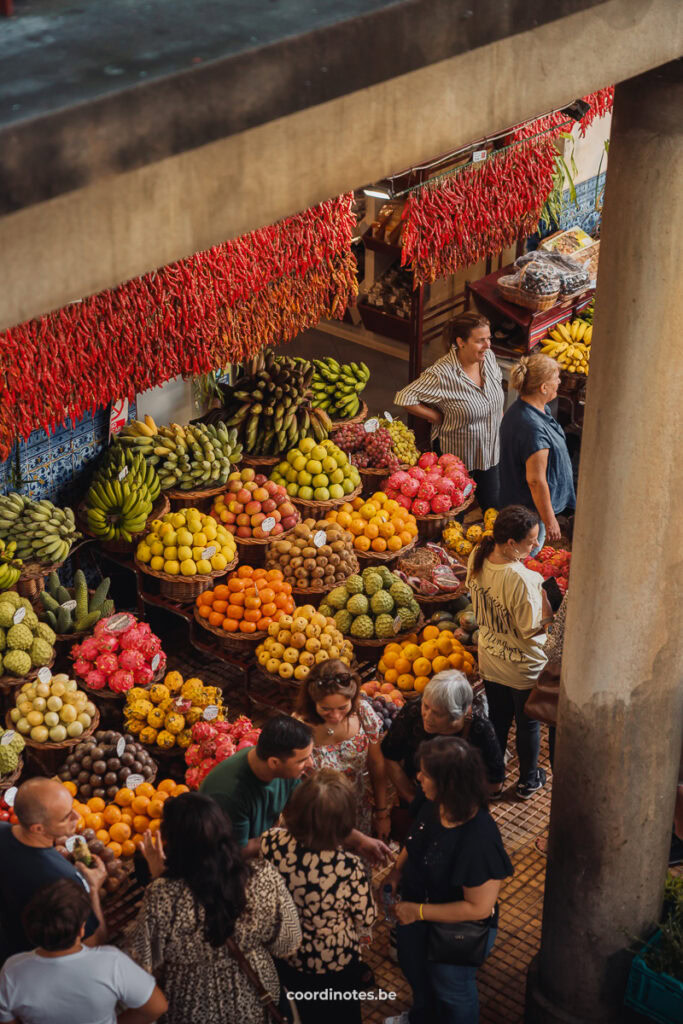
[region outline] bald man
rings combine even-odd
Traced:
[[[22,911],[37,890],[61,878],[76,878],[89,893],[92,911],[86,924],[85,939],[87,945],[99,945],[106,937],[106,930],[100,905],[99,890],[106,877],[106,868],[98,857],[91,869],[79,864],[77,869],[54,848],[57,839],[75,833],[78,816],[73,809],[73,798],[65,787],[55,780],[43,778],[32,778],[21,785],[17,791],[14,808],[19,824],[0,823],[0,964],[9,956],[30,949],[31,944],[24,933],[21,922]]]

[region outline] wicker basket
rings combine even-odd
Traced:
[[[400,643],[411,635],[419,632],[425,624],[425,617],[421,614],[415,626],[410,629],[387,638],[358,638],[344,633],[344,640],[350,640],[353,645],[357,658],[364,661],[378,661],[385,646],[389,643]]]
[[[77,517],[82,530],[88,536],[98,541],[102,549],[111,553],[127,553],[136,545],[138,539],[150,530],[152,521],[161,517],[170,511],[170,504],[166,495],[162,492],[153,504],[151,512],[147,519],[143,530],[133,536],[133,540],[129,542],[123,539],[107,540],[98,537],[89,530],[87,520],[87,507],[85,502],[81,502],[77,509]]]
[[[196,606],[193,612],[195,620],[202,629],[214,635],[227,646],[244,650],[254,648],[268,636],[267,631],[257,631],[253,633],[235,632],[230,632],[218,627],[211,626],[208,622],[199,615]]]
[[[83,678],[79,676],[77,680],[79,688],[86,692],[95,703],[99,700],[108,705],[124,702],[126,697],[127,691],[119,693],[111,691],[107,686],[100,689],[94,689],[88,686]],[[167,667],[162,668],[164,669],[159,669],[150,683],[142,689],[148,689],[155,684],[161,682],[166,675]]]
[[[18,677],[10,675],[4,675],[0,676],[0,692],[9,692],[11,688],[25,683],[34,681],[37,677],[43,666],[51,669],[55,662],[57,652],[53,649],[53,654],[51,659],[47,665],[33,668],[24,677]]]
[[[440,607],[447,604],[461,596],[467,591],[467,587],[464,581],[456,590],[445,593],[439,593],[432,595],[421,594],[414,590],[414,595],[415,599],[424,610],[426,615],[430,614],[428,610],[433,606]]]
[[[191,603],[200,593],[212,588],[214,581],[226,575],[239,564],[237,556],[232,562],[227,564],[224,569],[215,570],[208,574],[198,574],[193,577],[178,576],[159,571],[151,570],[148,566],[134,558],[134,564],[138,570],[160,581],[160,594],[178,603]]]
[[[23,756],[19,755],[18,760],[17,767],[13,773],[7,776],[0,777],[0,793],[3,793],[17,783],[24,769],[24,763]]]
[[[368,414],[368,405],[363,401],[361,401],[359,412],[354,417],[345,419],[332,420],[331,432],[344,426],[352,424],[358,424],[364,422]]]
[[[534,294],[520,287],[528,267],[532,265],[532,260],[520,270],[515,284],[503,277],[497,279],[497,288],[504,299],[512,303],[534,311],[542,311],[550,309],[557,304],[559,297],[559,288],[555,291],[546,295],[540,295]]]
[[[377,468],[373,467],[363,467],[357,466],[358,471],[361,476],[362,482],[362,496],[365,497],[372,494],[377,490],[381,490],[381,484],[393,473],[386,467]],[[410,468],[407,464],[400,464],[399,470],[406,471]]]
[[[51,572],[56,570],[63,566],[64,562],[58,562],[56,563],[27,563],[23,566],[20,577],[15,585],[15,589],[19,595],[33,601],[37,598],[40,592],[44,589],[45,583],[45,579]]]
[[[425,542],[440,537],[443,530],[451,520],[471,506],[474,501],[474,493],[471,493],[467,498],[460,506],[453,508],[444,514],[431,514],[424,516],[415,516],[418,526],[418,535],[421,542]]]
[[[91,725],[79,737],[69,738],[59,743],[47,742],[41,743],[31,740],[30,735],[24,735],[26,747],[34,751],[38,750],[66,751],[93,735],[99,726],[100,718],[99,710],[96,709],[92,719]],[[8,729],[15,729],[8,710],[6,714],[6,723]]]
[[[280,453],[273,455],[252,455],[243,453],[241,461],[241,465],[250,467],[267,476],[281,460],[284,453]]]
[[[416,535],[409,544],[396,551],[377,552],[370,549],[367,551],[354,550],[359,560],[370,565],[375,564],[388,564],[400,558],[415,547],[419,539],[419,535]]]
[[[164,492],[170,503],[170,506],[173,511],[181,510],[186,508],[195,507],[200,511],[209,511],[214,497],[224,493],[226,489],[226,484],[221,484],[220,486],[209,488],[187,491],[175,489],[169,489]]]
[[[343,504],[352,502],[352,500],[360,495],[362,488],[362,483],[350,493],[342,498],[325,501],[310,501],[296,497],[291,497],[291,502],[300,510],[302,518],[313,518],[317,520],[325,518],[327,512],[340,508]]]

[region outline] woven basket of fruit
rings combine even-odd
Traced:
[[[97,730],[95,734],[87,738],[81,737],[77,746],[67,757],[59,770],[58,775],[62,782],[71,782],[76,789],[74,796],[81,800],[96,798],[112,800],[130,775],[139,775],[147,782],[153,782],[158,772],[158,767],[143,745],[129,735],[116,730]]]
[[[195,601],[195,615],[207,628],[212,627],[223,634],[222,639],[231,638],[240,641],[264,637],[272,623],[283,615],[292,613],[295,606],[290,583],[283,578],[283,574],[278,568],[268,569],[242,565],[225,582],[198,595]]]
[[[348,425],[363,423],[367,417],[368,413],[368,405],[363,401],[361,401],[359,410],[356,415],[348,419],[335,419],[331,417],[331,429],[335,430]]]
[[[358,564],[352,545],[351,535],[335,522],[321,519],[317,521],[311,519],[296,525],[289,536],[272,540],[269,544],[266,555],[266,566],[280,571],[295,593],[302,595],[320,595],[328,592],[358,569]]]
[[[174,511],[194,507],[201,511],[210,505],[211,499],[225,491],[225,484],[216,487],[187,491],[172,489],[167,490],[165,493],[170,502],[170,506]]]
[[[136,557],[133,562],[138,570],[160,581],[160,593],[164,596],[179,603],[188,603],[192,601],[202,592],[211,588],[216,580],[220,579],[237,566],[238,562],[237,557],[222,569],[214,570],[210,573],[204,573],[189,577],[169,574],[165,572],[152,570],[149,566],[139,561]]]
[[[15,588],[21,597],[25,597],[31,600],[35,600],[44,588],[45,584],[45,579],[52,572],[63,566],[64,562],[57,562],[53,563],[32,563],[24,564],[19,578],[15,585]]]
[[[127,691],[113,691],[107,687],[95,688],[88,686],[86,682],[81,679],[79,685],[90,697],[95,702],[101,701],[106,704],[117,703],[124,703]],[[150,683],[146,684],[142,689],[147,689],[156,683],[162,681],[166,672],[166,665],[157,671]]]
[[[360,562],[366,564],[387,564],[392,562],[404,555],[415,547],[420,537],[415,536],[409,543],[399,550],[393,551],[376,551],[371,548],[366,551],[361,550],[357,550],[356,554]]]
[[[290,449],[283,460],[271,473],[270,480],[286,488],[291,500],[308,515],[321,518],[327,510],[339,506],[360,492],[362,482],[357,467],[351,464],[347,454],[328,438],[318,441],[311,437],[300,438],[298,446]]]
[[[51,669],[55,662],[57,653],[53,650],[52,656],[48,662],[43,666],[30,668],[32,669],[24,675],[20,677],[9,674],[3,674],[0,678],[0,690],[8,694],[13,687],[29,682],[35,681],[43,667]]]
[[[16,784],[21,776],[24,768],[24,762],[23,757],[19,755],[16,769],[10,774],[4,776],[0,776],[0,793],[4,792]]]
[[[359,496],[362,490],[362,484],[359,484],[353,491],[341,498],[324,501],[311,501],[294,496],[292,497],[292,501],[301,511],[308,518],[315,518],[319,519],[323,518],[327,512],[335,509]]]
[[[212,634],[227,646],[238,647],[244,649],[254,648],[268,635],[266,631],[245,632],[240,630],[238,631],[227,631],[221,627],[210,625],[208,620],[204,618],[200,615],[199,610],[195,607],[193,612],[195,621],[204,630]]]
[[[440,537],[443,530],[456,516],[466,511],[472,504],[474,500],[474,495],[472,494],[460,505],[453,508],[446,513],[442,514],[431,514],[423,516],[417,515],[415,516],[418,526],[420,541],[425,541]]]
[[[265,455],[259,456],[257,455],[243,454],[241,461],[241,465],[257,469],[268,474],[281,460],[281,453],[273,455]]]
[[[76,737],[71,737],[59,742],[32,740],[30,734],[23,735],[26,745],[36,751],[45,750],[67,750],[93,735],[94,731],[98,728],[100,717],[99,711],[96,709],[91,718],[91,725]],[[8,729],[14,729],[15,725],[11,717],[11,711],[7,711],[5,720]]]
[[[350,639],[359,658],[363,655],[366,659],[370,656],[370,652],[381,651],[387,644],[387,638],[362,638],[353,636],[346,638]],[[394,634],[394,642],[400,643],[408,639],[421,629],[425,621],[421,613],[415,624],[415,626],[408,630]]]

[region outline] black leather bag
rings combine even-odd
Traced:
[[[498,925],[498,908],[497,903],[491,915],[485,920],[449,923],[443,922],[429,922],[427,958],[432,962],[463,966],[479,967],[486,958],[490,931]]]

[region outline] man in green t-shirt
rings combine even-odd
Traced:
[[[299,783],[302,775],[312,764],[313,737],[310,727],[290,716],[278,715],[265,723],[255,747],[242,750],[217,765],[206,777],[199,788],[202,793],[213,798],[230,817],[235,839],[244,848],[245,857],[256,856],[259,851],[261,834],[276,823],[292,791]],[[390,852],[384,843],[353,830],[346,843],[347,848],[381,863],[389,858]]]

